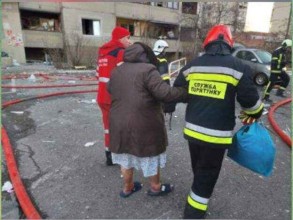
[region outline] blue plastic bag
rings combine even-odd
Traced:
[[[256,122],[250,125],[246,125],[236,132],[233,139],[233,145],[228,151],[227,156],[242,166],[251,170],[266,177],[271,175],[273,169],[276,150],[275,146],[269,133],[265,127]]]

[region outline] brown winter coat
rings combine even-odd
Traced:
[[[125,50],[124,59],[124,63],[116,68],[112,71],[110,81],[108,84],[108,90],[111,95],[112,101],[110,112],[110,151],[118,154],[125,153],[141,157],[146,157],[155,156],[165,152],[168,143],[164,117],[161,102],[182,101],[186,99],[188,91],[184,88],[173,88],[163,81],[155,66],[147,62],[146,54],[140,45],[134,44]]]

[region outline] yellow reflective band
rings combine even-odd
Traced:
[[[252,111],[246,110],[244,112],[251,115],[251,114],[255,114],[259,112],[263,109],[264,105],[263,102],[258,108]]]
[[[271,70],[271,73],[281,73],[281,70]]]
[[[273,57],[272,60],[278,60],[278,57]]]
[[[188,93],[190,94],[207,97],[215,98],[220,99],[224,99],[226,92],[227,88],[227,84],[225,83],[215,82],[199,80],[190,80],[189,84],[189,88]]]
[[[163,76],[162,79],[165,80],[170,80],[170,77],[168,76]]]
[[[264,93],[266,94],[263,96],[267,95],[271,94],[268,92],[267,91],[271,83],[271,82],[270,80],[266,87]],[[265,97],[263,97],[263,98],[264,98]]]
[[[158,62],[166,62],[168,61],[164,58],[160,59],[161,58],[156,58],[160,61]]]
[[[280,85],[279,89],[283,90],[287,89],[285,87],[281,87]]]
[[[193,200],[190,196],[189,194],[187,200],[190,205],[196,209],[197,209],[201,210],[206,211],[208,206],[204,204],[199,203]]]
[[[217,144],[231,144],[232,142],[232,137],[219,137],[211,136],[199,133],[186,128],[184,128],[184,134],[193,138],[201,140],[205,142]]]
[[[279,70],[281,62],[282,58],[282,54],[283,55],[281,52],[279,59],[278,58],[278,63],[277,67]]]
[[[192,80],[198,80],[215,81],[222,82],[231,84],[235,86],[237,86],[239,81],[233,77],[228,75],[216,74],[209,74],[193,73],[188,74],[188,75],[186,79],[187,81]]]

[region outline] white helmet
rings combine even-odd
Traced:
[[[169,47],[168,43],[166,41],[162,40],[157,40],[154,45],[153,52],[154,52],[156,56],[163,52],[164,49]]]
[[[286,39],[282,42],[282,46],[288,48],[286,47],[291,47],[292,45],[292,40],[288,39]]]

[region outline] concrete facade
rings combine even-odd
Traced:
[[[273,33],[280,33],[278,34],[285,36],[287,33],[289,36],[292,36],[292,27],[290,15],[291,4],[293,3],[289,2],[275,2],[273,8],[271,19],[271,23],[270,32]],[[287,31],[287,29],[289,25],[288,34]]]
[[[177,2],[176,4],[171,2],[134,3],[124,2],[59,2],[52,3],[40,2],[30,2],[10,3],[4,1],[3,14],[3,22],[9,23],[4,18],[9,19],[18,25],[12,25],[13,31],[21,35],[22,43],[17,50],[7,44],[3,49],[19,62],[24,64],[29,57],[29,54],[45,54],[41,50],[48,49],[54,50],[59,49],[65,52],[67,60],[69,56],[68,51],[72,50],[82,41],[83,53],[81,60],[86,60],[86,56],[96,56],[95,51],[108,40],[110,40],[112,29],[117,25],[124,25],[135,30],[131,37],[132,41],[141,41],[151,45],[157,40],[159,36],[167,36],[167,41],[169,45],[167,52],[175,58],[175,54],[184,52],[186,48],[193,48],[196,43],[196,39],[197,35],[194,29],[194,21],[198,19],[205,20],[207,15],[212,19],[216,13],[214,4],[208,3]],[[99,22],[99,34],[85,33],[85,27],[88,22]],[[235,3],[227,3],[220,6],[227,7],[221,23],[232,23],[229,19],[234,16],[228,16],[229,8],[234,7]],[[32,18],[40,20],[32,22],[38,24],[31,28],[23,27],[25,21]],[[245,20],[246,10],[244,3],[244,7],[239,8],[239,21]],[[48,31],[47,27],[51,21],[53,30]],[[16,14],[12,16],[12,12],[8,7],[13,7]],[[210,11],[206,11],[207,5],[210,7]],[[182,42],[179,40],[184,37]],[[190,51],[193,55],[194,50]]]
[[[2,51],[6,52],[11,58],[15,60],[19,63],[24,63],[26,62],[25,53],[24,47],[23,36],[20,19],[19,7],[18,3],[2,3],[2,22],[4,37],[4,39],[2,39]]]

